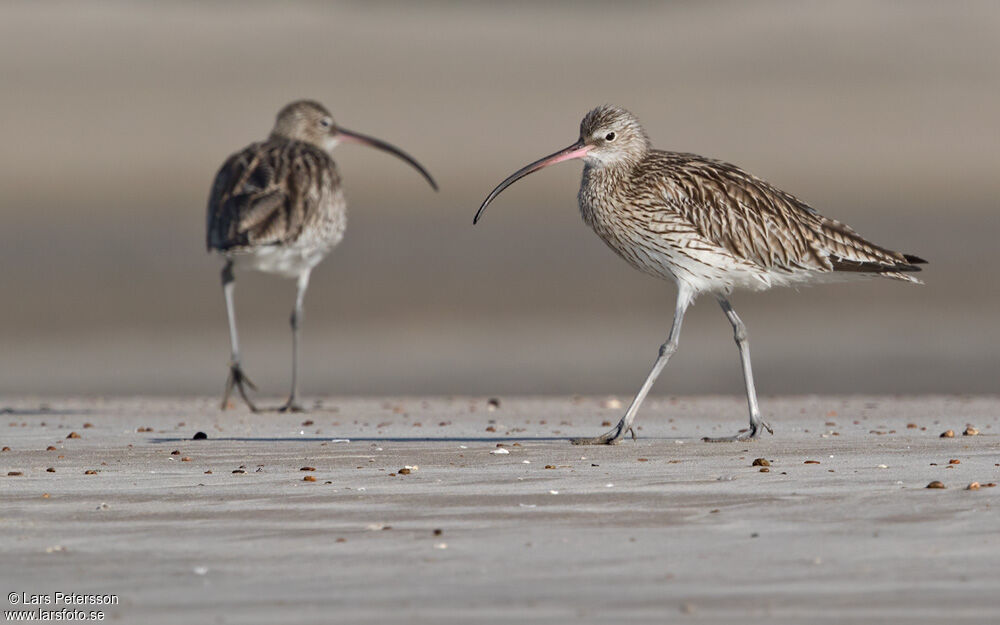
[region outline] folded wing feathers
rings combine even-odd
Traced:
[[[922,259],[883,248],[866,240],[847,225],[824,217],[796,198],[730,164],[686,154],[658,153],[666,161],[664,169],[670,172],[669,180],[661,185],[664,196],[669,197],[668,203],[705,238],[736,256],[768,269],[863,272],[916,281],[903,273],[919,271]]]
[[[338,182],[332,160],[322,151],[302,143],[285,141],[271,141],[251,145],[228,159],[217,175],[208,206],[208,248],[222,251],[294,242],[315,214],[328,188]]]

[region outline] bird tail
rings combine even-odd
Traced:
[[[873,274],[883,277],[905,281],[918,284],[924,284],[921,280],[910,274],[922,271],[920,265],[928,263],[923,258],[909,254],[898,254],[903,258],[898,262],[880,262],[851,260],[838,258],[831,258],[834,271]]]

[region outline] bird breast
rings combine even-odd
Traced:
[[[735,258],[725,250],[705,240],[689,222],[671,204],[669,190],[637,187],[627,172],[606,171],[610,168],[594,168],[587,166],[584,172],[578,199],[583,219],[608,246],[636,269],[655,277],[684,283],[695,292],[726,292],[737,286],[759,289],[770,286],[758,268]]]

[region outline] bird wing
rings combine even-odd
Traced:
[[[736,258],[765,269],[885,273],[920,270],[914,265],[926,261],[884,248],[869,242],[847,225],[825,217],[800,200],[733,165],[689,154],[656,152],[651,157],[656,165],[647,169],[645,176],[660,172],[661,184],[644,183],[636,186],[654,190],[658,200],[670,209],[654,219],[678,220],[689,230],[711,245],[721,248]],[[662,177],[664,171],[670,172],[670,176]]]
[[[209,199],[207,213],[207,246],[210,250],[231,251],[250,250],[265,245],[287,245],[297,240],[306,225],[317,216],[324,202],[330,201],[331,195],[339,191],[339,178],[333,160],[322,150],[301,142],[272,140],[267,142],[253,144],[229,157],[217,173]]]

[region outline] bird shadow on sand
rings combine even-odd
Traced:
[[[578,438],[574,436],[520,437],[463,437],[459,436],[399,437],[355,437],[347,438],[325,437],[212,437],[196,441],[189,437],[185,438],[173,437],[159,437],[150,439],[151,443],[157,444],[187,442],[209,442],[213,441],[236,442],[302,443],[328,442],[343,443],[502,443],[525,442],[569,442]],[[677,437],[647,437],[639,440],[651,441],[684,440]]]
[[[8,415],[11,416],[75,416],[92,414],[92,410],[82,409],[57,409],[45,407],[33,408],[18,408],[0,407],[0,416]]]

